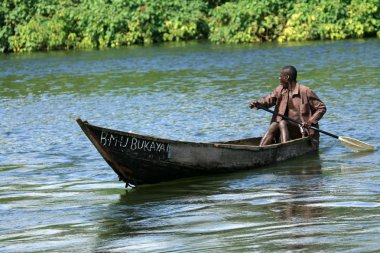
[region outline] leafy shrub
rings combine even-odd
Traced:
[[[363,37],[367,35],[374,36],[377,31],[377,36],[380,37],[380,1],[376,0],[352,0],[350,4],[347,7],[347,18],[345,21],[345,29],[347,34],[351,37]]]
[[[380,38],[380,0],[299,0],[295,1],[275,0],[201,0],[184,1],[180,0],[60,0],[1,0],[0,5],[0,52],[10,51],[17,52],[41,50],[118,47],[136,44],[147,44],[168,41],[179,41],[206,38],[216,43],[250,43],[264,41],[282,41],[328,39],[339,39],[376,36]]]
[[[262,41],[271,41],[277,38],[282,31],[284,22],[286,21],[284,11],[289,4],[285,1],[281,0],[277,1],[243,0],[244,1],[233,2],[229,2],[221,6],[217,7],[210,12],[210,35],[209,37],[211,41],[219,43],[242,43]]]
[[[292,9],[288,14],[286,25],[281,35],[278,39],[279,41],[292,40],[334,39],[343,39],[348,36],[344,32],[344,26],[345,10],[343,1],[338,0],[336,1],[320,0],[322,1],[315,1],[311,3],[305,1],[296,3]]]
[[[207,37],[208,29],[205,20],[207,10],[207,3],[200,0],[186,1],[177,0],[173,1],[158,0],[154,1],[132,0],[128,1],[118,0],[92,0],[74,1],[66,0],[28,1],[17,0],[13,1],[5,0],[1,8],[0,13],[11,13],[3,15],[4,19],[0,21],[4,28],[0,30],[2,50],[9,49],[16,52],[42,50],[77,48],[95,48],[116,47],[134,44],[147,44],[164,41],[197,39],[203,37]],[[6,22],[7,18],[15,21],[10,24]],[[21,5],[12,4],[16,2]]]

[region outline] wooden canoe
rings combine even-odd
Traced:
[[[270,145],[263,147],[258,146],[261,138],[252,138],[221,142],[202,143],[178,141],[152,137],[126,132],[99,127],[77,118],[77,122],[83,131],[106,161],[119,177],[119,179],[129,184],[138,185],[156,183],[163,181],[167,181],[179,178],[198,175],[250,169],[260,167],[277,162],[297,157],[316,150],[318,148],[312,145],[308,137],[290,141],[286,143]]]

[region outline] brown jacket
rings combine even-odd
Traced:
[[[297,115],[288,115],[287,108],[288,104],[289,92],[286,88],[285,90],[282,85],[277,86],[272,93],[256,101],[268,108],[275,105],[275,111],[280,114],[287,115],[288,117],[298,121],[307,122],[310,118],[314,127],[318,128],[318,122],[322,117],[326,111],[326,106],[311,89],[301,84],[297,83],[292,96],[292,101],[294,106],[296,110]],[[319,136],[319,133],[310,129],[309,134],[318,140]],[[278,122],[283,118],[280,116],[276,116],[274,115],[271,122]]]

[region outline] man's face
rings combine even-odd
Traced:
[[[281,84],[284,88],[288,88],[289,84],[289,74],[288,72],[283,70],[284,71],[281,71],[279,78]]]

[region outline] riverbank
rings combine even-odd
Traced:
[[[149,44],[170,41],[181,41],[206,39],[218,44],[223,43],[251,43],[269,41],[337,40],[351,38],[380,37],[380,0],[348,1],[319,0],[290,2],[285,0],[273,1],[255,0],[228,1],[222,0],[199,0],[187,1],[173,0],[169,1],[163,0],[148,1],[136,0],[127,1],[109,0],[85,1],[57,0],[45,1],[41,0],[33,1],[20,0],[16,1],[5,0],[0,8],[0,52],[18,52],[121,47],[136,44]]]

